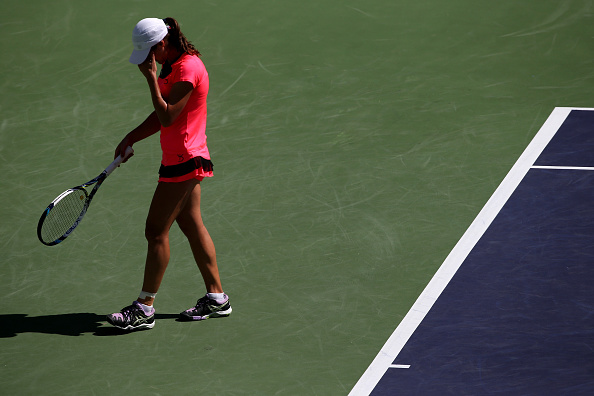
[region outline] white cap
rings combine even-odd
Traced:
[[[134,64],[140,64],[145,61],[150,51],[151,47],[160,42],[167,35],[168,31],[167,27],[163,20],[158,18],[145,18],[136,24],[132,34],[133,51],[129,59],[130,62]]]

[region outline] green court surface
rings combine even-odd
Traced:
[[[2,1],[1,11],[0,188],[0,387],[4,395],[347,395],[443,261],[555,106],[592,107],[594,78],[592,1],[355,0],[287,1]],[[147,17],[177,17],[185,33],[201,52],[210,76],[208,138],[216,175],[203,183],[203,216],[216,245],[223,284],[234,310],[229,318],[196,323],[179,323],[175,317],[205,292],[187,243],[174,225],[171,263],[156,301],[157,325],[150,331],[125,334],[114,332],[103,319],[138,297],[145,255],[144,221],[156,182],[161,150],[156,136],[135,145],[136,155],[105,181],[79,228],[63,244],[46,248],[36,239],[37,220],[48,203],[63,190],[91,179],[110,163],[116,143],[152,110],[146,83],[136,67],[128,63],[132,29],[138,20]]]

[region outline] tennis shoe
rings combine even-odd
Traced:
[[[155,324],[155,312],[154,307],[149,315],[146,314],[139,302],[135,301],[131,305],[122,309],[120,313],[114,313],[107,316],[107,322],[116,327],[121,329],[130,331],[135,330],[152,329]]]
[[[180,320],[191,321],[196,321],[205,320],[211,318],[226,317],[230,315],[232,310],[229,300],[229,298],[225,293],[223,301],[217,301],[208,297],[207,295],[199,299],[194,307],[188,309],[180,313]]]

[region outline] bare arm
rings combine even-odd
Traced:
[[[193,90],[193,85],[189,82],[184,81],[175,83],[172,87],[167,102],[163,99],[158,85],[157,70],[157,66],[152,51],[145,62],[139,65],[139,68],[147,80],[149,87],[154,108],[161,125],[166,127],[171,125],[183,110]]]
[[[144,139],[154,134],[160,130],[161,126],[158,118],[156,113],[152,112],[140,125],[127,134],[117,146],[114,154],[114,158],[124,153],[125,149],[129,146],[132,147],[134,143]]]

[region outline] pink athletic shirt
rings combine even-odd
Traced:
[[[162,164],[166,166],[179,164],[199,156],[210,160],[210,156],[206,142],[207,96],[209,88],[209,79],[205,66],[198,56],[183,54],[172,66],[172,72],[164,78],[158,78],[158,84],[163,98],[167,102],[172,87],[176,82],[185,81],[190,82],[194,88],[187,103],[182,111],[170,127],[161,127],[160,140],[163,153]]]

